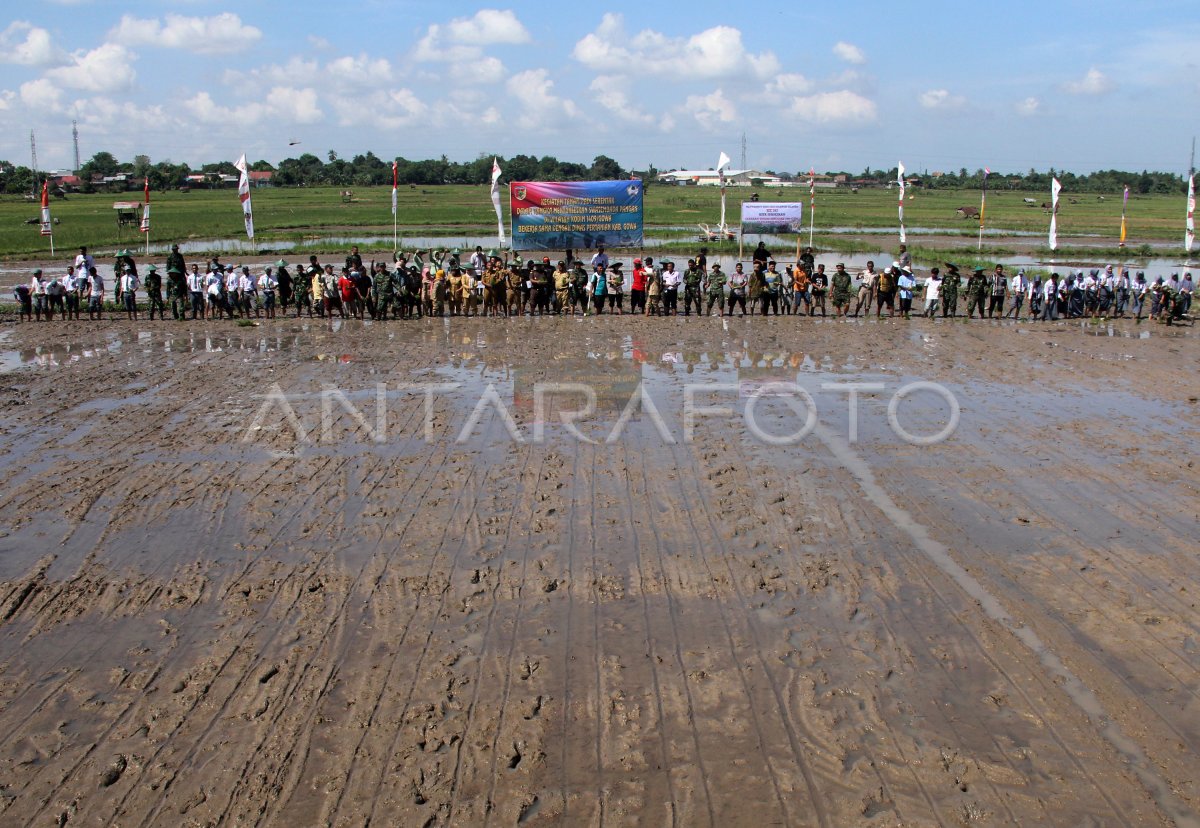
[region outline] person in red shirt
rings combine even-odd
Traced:
[[[640,311],[644,313],[646,309],[646,299],[647,273],[644,267],[642,259],[636,257],[633,262],[632,280],[630,294],[631,312],[636,313]]]
[[[347,268],[343,268],[342,273],[338,281],[338,288],[341,296],[344,313],[353,316],[357,316],[357,311],[358,295],[355,282],[351,277]]]

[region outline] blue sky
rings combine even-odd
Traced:
[[[722,150],[739,166],[741,135],[746,134],[748,166],[781,171],[889,168],[902,159],[909,170],[1156,169],[1184,172],[1200,109],[1200,15],[1195,2],[1083,2],[783,4],[756,0],[667,4],[527,4],[515,7],[371,0],[341,6],[324,3],[121,2],[45,0],[24,5],[0,35],[0,159],[29,164],[29,130],[36,131],[40,168],[71,167],[71,119],[78,119],[82,158],[107,149],[124,161],[139,153],[194,165],[246,155],[275,162],[305,152],[350,156],[370,149],[384,159],[446,156],[461,161],[492,153],[546,155],[585,163],[603,152],[628,167],[711,168]]]

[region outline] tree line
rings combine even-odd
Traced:
[[[384,161],[369,151],[346,160],[330,149],[324,159],[308,152],[273,164],[261,159],[250,165],[251,171],[274,171],[273,183],[279,186],[323,186],[354,187],[385,186],[392,183],[391,161]],[[1081,175],[1052,168],[1045,173],[1032,169],[1024,173],[993,172],[987,175],[988,189],[1047,190],[1056,176],[1067,191],[1076,192],[1119,193],[1127,185],[1134,194],[1170,194],[1186,192],[1186,178],[1172,173],[1107,170]],[[202,186],[220,186],[221,177],[238,174],[231,161],[209,163],[196,168],[166,160],[151,164],[149,156],[137,155],[131,161],[121,162],[111,153],[103,150],[84,163],[78,173],[83,193],[93,191],[92,176],[128,174],[124,189],[140,190],[145,179],[158,191],[188,186],[189,175],[204,175]],[[599,155],[589,164],[565,161],[549,156],[517,155],[499,160],[506,181],[564,181],[621,179],[633,176],[652,180],[659,170],[652,166],[645,171],[627,170],[609,156]],[[483,185],[490,184],[493,155],[481,155],[470,162],[451,161],[444,155],[439,158],[420,160],[397,158],[397,180],[402,186],[452,184]],[[985,171],[961,169],[957,171],[909,173],[908,180],[928,189],[981,189]],[[0,191],[10,194],[31,193],[40,186],[45,174],[0,160]],[[833,172],[861,182],[884,186],[896,180],[897,168],[873,170],[869,167],[861,173]],[[807,171],[788,172],[763,171],[790,181],[806,181]]]

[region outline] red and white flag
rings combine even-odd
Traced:
[[[392,167],[393,177],[393,186],[391,194],[391,211],[394,217],[397,215],[398,203],[398,195],[397,191],[398,185],[398,166],[396,161],[393,161]]]
[[[150,190],[147,176],[144,182],[144,200],[142,217],[140,225],[140,231],[144,233],[149,233],[150,229]]]
[[[500,194],[498,188],[498,182],[502,174],[502,170],[498,163],[498,159],[494,156],[491,178],[491,183],[490,196],[496,214],[498,225],[498,234],[500,245],[503,246],[505,242],[505,236],[501,205]]]
[[[1187,208],[1185,236],[1185,248],[1187,252],[1191,253],[1195,240],[1195,233],[1194,214],[1196,201],[1195,197],[1194,174],[1190,174],[1188,181]]]
[[[898,176],[897,180],[899,189],[898,213],[899,217],[899,239],[901,243],[906,243],[906,235],[904,223],[904,203],[906,190],[905,173],[905,168],[902,162],[898,162]]]
[[[44,236],[53,236],[49,202],[48,181],[44,181],[41,199],[41,212],[40,233]]]
[[[244,153],[235,165],[240,174],[238,189],[238,193],[244,216],[244,222],[248,238],[252,240],[254,236],[254,230],[248,173],[248,169]]]

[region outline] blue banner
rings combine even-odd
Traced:
[[[639,248],[643,242],[643,189],[641,180],[583,182],[513,182],[509,184],[512,225],[512,246],[514,250],[538,250],[593,249],[601,245],[611,248]]]

